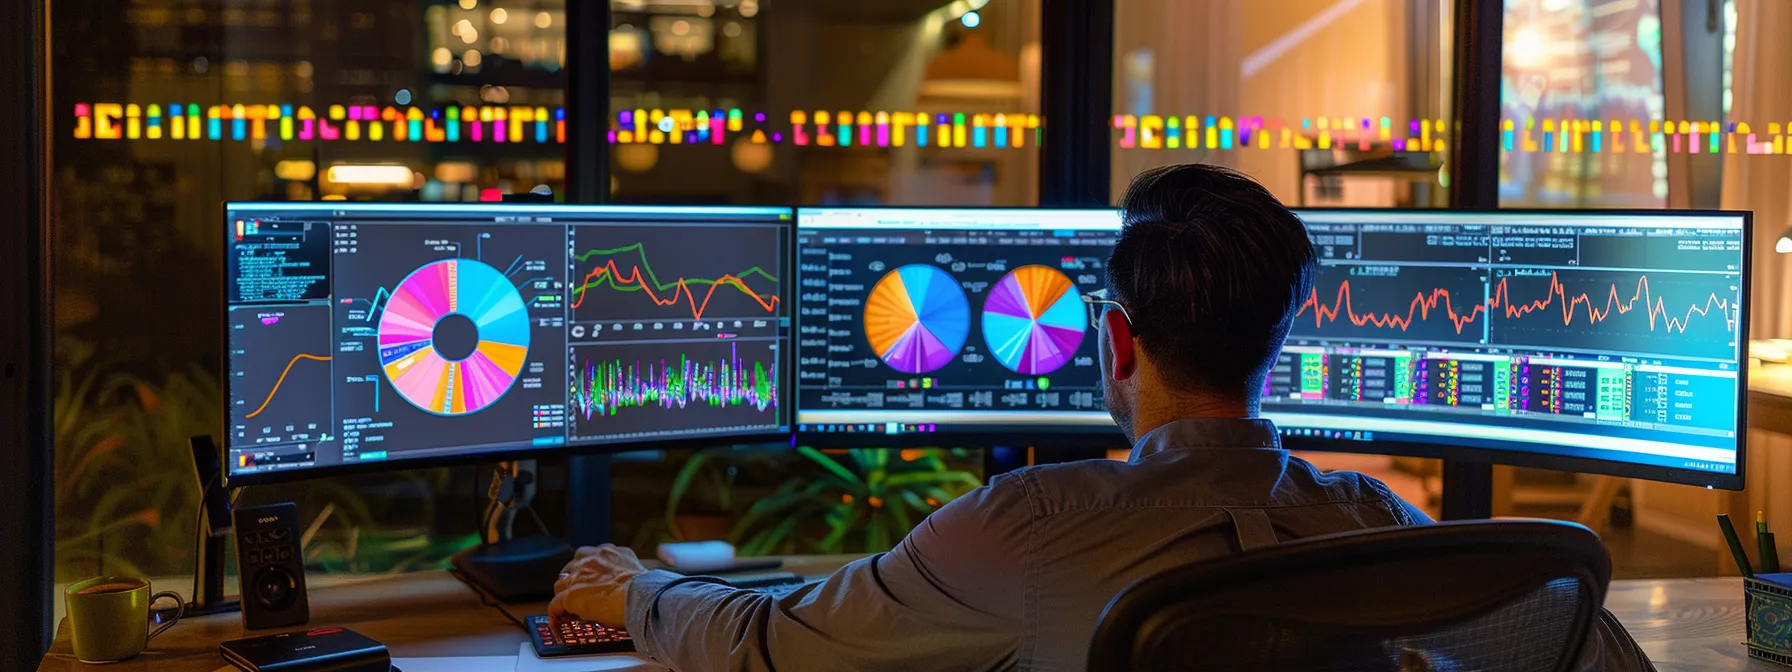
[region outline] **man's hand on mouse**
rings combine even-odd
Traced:
[[[604,544],[596,547],[582,547],[577,550],[574,558],[561,572],[555,586],[555,595],[548,608],[549,618],[556,624],[567,618],[577,618],[615,628],[625,628],[627,586],[634,576],[646,571],[633,550],[611,544]]]

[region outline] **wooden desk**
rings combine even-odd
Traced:
[[[469,656],[514,657],[527,638],[495,608],[482,605],[474,592],[444,572],[425,572],[315,590],[311,596],[312,624],[347,626],[387,644],[395,658],[440,658]],[[1760,670],[1764,672],[1784,672],[1784,668],[1749,661],[1742,644],[1744,625],[1740,578],[1614,581],[1606,604],[1639,642],[1661,672]],[[72,660],[66,621],[60,629],[52,648],[39,668],[40,672],[209,672],[232,669],[217,655],[217,642],[246,636],[237,614],[224,614],[185,621],[154,642],[148,652],[129,661],[96,667]],[[786,569],[802,574],[823,574],[858,556],[824,556],[788,560]],[[546,611],[544,605],[515,605],[510,610],[520,616]],[[642,669],[662,669],[642,661]]]
[[[394,658],[515,657],[528,636],[493,606],[484,605],[476,593],[443,570],[386,577],[317,589],[310,591],[311,627],[343,626],[385,643]],[[40,672],[209,672],[233,669],[218,655],[219,642],[277,632],[282,630],[244,631],[239,613],[230,613],[187,619],[154,640],[144,654],[127,661],[103,665],[86,665],[73,658],[68,623],[64,618],[50,650],[38,668]],[[863,555],[805,556],[787,559],[781,570],[809,576],[824,575]],[[505,605],[518,618],[546,612],[547,604]],[[640,669],[664,670],[640,658]],[[510,666],[491,672],[511,672]]]
[[[1742,642],[1745,638],[1745,618],[1740,577],[1719,578],[1613,581],[1605,604],[1637,641],[1661,672],[1760,670],[1764,672],[1785,672],[1786,668],[1749,660]]]

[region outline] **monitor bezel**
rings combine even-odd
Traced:
[[[1736,470],[1731,474],[1593,458],[1558,455],[1520,450],[1473,447],[1448,443],[1379,440],[1367,441],[1342,440],[1311,437],[1281,437],[1284,447],[1295,450],[1417,457],[1577,472],[1697,486],[1725,490],[1742,490],[1746,482],[1746,459],[1748,438],[1749,364],[1747,346],[1752,305],[1754,230],[1752,211],[1700,209],[1581,209],[1571,210],[1536,208],[1482,209],[1324,208],[1292,208],[1298,217],[1309,211],[1330,214],[1360,213],[1365,215],[1426,213],[1484,215],[1581,215],[1649,217],[1740,217],[1742,221],[1742,261],[1737,332],[1742,350],[1738,371]]]
[[[220,319],[220,372],[225,372],[219,446],[225,458],[224,481],[228,487],[276,484],[361,474],[532,459],[614,454],[646,450],[698,449],[720,445],[791,444],[792,431],[749,432],[695,437],[632,440],[623,442],[571,442],[558,446],[538,447],[494,448],[456,454],[281,470],[233,475],[228,465],[230,444],[229,319]],[[763,211],[768,215],[786,213],[790,217],[780,221],[786,232],[786,256],[782,265],[783,276],[793,278],[797,263],[794,257],[796,209],[784,206],[717,206],[530,203],[343,202],[224,201],[218,214],[226,227],[230,225],[229,212],[238,209],[333,209],[414,207],[420,210],[464,210],[469,206],[497,211],[515,209],[552,213],[584,211],[622,214],[660,209],[721,214]],[[795,383],[794,313],[790,315],[793,327],[779,343],[780,389],[789,390]],[[217,293],[227,316],[230,299],[228,255],[220,265]],[[780,425],[794,429],[795,407],[787,403],[780,405]],[[225,235],[223,253],[230,253],[230,237]]]
[[[1130,449],[1132,444],[1115,426],[1112,431],[1081,429],[1065,432],[1066,424],[991,425],[985,430],[956,429],[938,432],[886,434],[801,431],[804,424],[800,423],[802,385],[799,379],[796,384],[792,423],[796,444],[821,448],[887,447],[895,448],[950,447],[977,448],[1016,447],[1114,449]],[[796,207],[794,232],[801,237],[804,212],[831,211],[923,212],[932,211],[1001,212],[1115,212],[1118,220],[1119,207],[1066,207],[938,206],[823,206],[809,205]],[[800,314],[793,325],[800,330]],[[792,350],[800,350],[799,342]]]

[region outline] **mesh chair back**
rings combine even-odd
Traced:
[[[1190,670],[1214,671],[1308,670],[1326,672],[1535,672],[1572,669],[1603,601],[1610,574],[1609,555],[1595,533],[1576,524],[1553,521],[1502,520],[1461,522],[1361,531],[1297,541],[1168,571],[1143,580],[1120,593],[1105,610],[1091,647],[1089,670]]]

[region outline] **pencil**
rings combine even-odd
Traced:
[[[1781,569],[1775,544],[1775,535],[1771,531],[1764,535],[1765,539],[1764,546],[1767,555],[1762,559],[1763,573],[1779,573]]]
[[[1742,575],[1746,577],[1754,577],[1754,570],[1735,530],[1729,514],[1718,514],[1717,518],[1720,529]]]
[[[1777,562],[1769,563],[1776,553],[1773,547],[1769,529],[1763,511],[1757,511],[1756,530],[1757,536],[1758,556],[1760,563],[1760,568],[1763,573],[1773,573],[1778,571]]]

